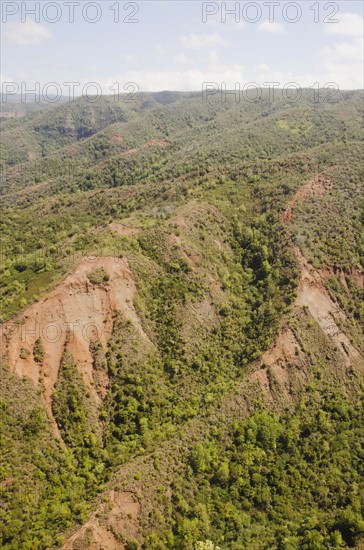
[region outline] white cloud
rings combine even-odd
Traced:
[[[132,54],[127,52],[123,52],[125,53],[120,54],[120,59],[127,62],[133,61],[137,58]]]
[[[167,50],[161,45],[156,45],[154,49],[157,54],[160,55],[165,55],[167,54]]]
[[[324,72],[320,76],[320,81],[323,85],[329,82],[336,83],[341,90],[350,89],[362,89],[364,85],[363,78],[362,64],[360,63],[334,62],[328,61],[323,63]]]
[[[269,70],[269,66],[267,64],[261,63],[263,64],[259,64],[255,66],[255,69],[258,71],[265,71],[265,72]]]
[[[320,51],[320,59],[323,72],[327,82],[331,81],[336,83],[343,89],[358,89],[363,87],[363,37],[359,37],[347,42],[337,43],[332,46],[327,46]]]
[[[6,74],[0,73],[0,77],[1,93],[4,94],[9,93],[9,97],[10,96],[15,93],[19,93],[19,87],[17,83],[15,83],[14,78]]]
[[[181,43],[184,47],[195,50],[207,49],[219,45],[228,45],[230,42],[222,38],[220,34],[217,33],[201,35],[193,34],[181,37]]]
[[[264,83],[275,82],[279,83],[278,88],[282,88],[290,83],[294,82],[303,87],[313,87],[318,81],[321,91],[327,83],[335,83],[340,90],[353,89],[359,89],[363,88],[363,83],[362,56],[363,55],[362,40],[358,38],[351,41],[336,44],[324,48],[320,51],[315,64],[312,68],[312,72],[308,73],[303,73],[298,70],[289,72],[279,71],[265,64],[259,64],[254,67],[254,71],[251,75],[251,80],[254,80],[264,88]]]
[[[207,26],[217,28],[222,31],[231,32],[235,32],[240,31],[247,27],[246,23],[243,21],[235,21],[231,18],[232,19],[227,19],[225,23],[220,19],[209,19],[206,23]]]
[[[265,64],[260,64],[255,67],[256,72],[251,74],[251,81],[257,82],[261,87],[263,89],[271,89],[273,94],[273,89],[275,88],[279,90],[285,87],[289,88],[289,84],[296,84],[300,87],[311,87],[319,78],[311,73],[302,73],[279,71],[272,68]]]
[[[174,63],[179,64],[190,65],[194,63],[194,61],[190,58],[185,55],[186,54],[181,53],[176,55],[173,58]]]
[[[39,23],[32,21],[25,22],[9,22],[4,25],[4,31],[5,39],[10,42],[17,45],[25,45],[38,44],[48,39],[52,36],[48,29]]]
[[[337,14],[336,18],[340,21],[336,23],[325,23],[325,33],[332,35],[346,35],[356,37],[362,37],[364,30],[364,20],[362,16],[354,13],[345,12]]]
[[[226,83],[227,88],[234,88],[235,82],[246,83],[246,77],[244,80],[244,66],[237,64],[228,65],[222,64],[218,64],[213,67],[203,70],[204,69],[187,68],[179,70],[153,71],[134,71],[118,75],[107,80],[100,78],[98,81],[105,92],[110,94],[110,90],[115,82],[124,82],[131,81],[137,83],[140,91],[157,91],[164,90],[197,91],[202,90],[203,83],[211,82],[221,86],[222,83]]]
[[[340,90],[359,89],[363,88],[363,77],[362,64],[359,62],[348,62],[348,60],[333,60],[330,58],[319,58],[315,70],[309,73],[276,71],[270,67],[259,66],[255,67],[256,73],[250,74],[250,80],[257,82],[264,89],[264,83],[278,82],[277,88],[282,88],[290,83],[296,83],[301,87],[312,87],[318,82],[321,90],[327,83],[336,83]]]
[[[213,63],[215,63],[219,61],[219,58],[217,53],[216,50],[214,50],[210,52],[209,56],[209,60]]]
[[[269,32],[279,34],[284,34],[285,32],[284,26],[282,23],[276,22],[271,22],[267,20],[267,21],[262,22],[258,27],[258,31]]]
[[[324,59],[328,62],[335,62],[336,60],[343,59],[354,61],[359,61],[363,62],[363,52],[364,48],[363,39],[362,37],[360,38],[356,38],[350,42],[337,43],[332,46],[328,46],[322,49],[320,53]]]
[[[324,87],[326,83],[333,82],[337,83],[340,89],[358,89],[363,88],[361,64],[357,62],[349,63],[345,60],[333,62],[329,60],[321,59],[318,55],[318,62],[313,72],[309,73],[277,71],[273,68],[263,64],[255,66],[253,71],[249,71],[241,64],[225,64],[221,62],[211,62],[205,69],[176,65],[176,71],[172,68],[167,70],[135,70],[113,75],[109,78],[95,75],[93,80],[99,83],[105,95],[110,95],[115,88],[115,82],[123,83],[130,82],[135,82],[138,87],[135,91],[158,91],[162,90],[201,91],[204,83],[210,83],[217,88],[221,88],[225,82],[227,91],[235,89],[235,83],[239,83],[241,91],[249,84],[255,83],[263,89],[269,90],[269,83],[279,82],[278,88],[282,88],[291,83],[296,83],[302,87],[313,87],[315,82],[319,82],[320,90]],[[76,93],[80,93],[83,87],[89,80],[81,78],[81,84]],[[126,92],[120,84],[120,93]],[[68,94],[69,90],[64,89],[64,95]],[[47,81],[41,83],[41,88]]]

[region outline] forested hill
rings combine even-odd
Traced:
[[[7,550],[73,549],[280,550],[323,550],[327,548],[363,548],[363,396],[364,362],[363,254],[364,250],[362,92],[340,92],[334,98],[304,90],[299,101],[290,101],[277,89],[274,101],[266,91],[257,99],[168,92],[139,95],[136,102],[125,96],[77,101],[20,110],[23,116],[1,118],[1,246],[0,284],[1,431],[0,508],[2,547]]]

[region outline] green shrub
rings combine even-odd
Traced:
[[[33,350],[33,353],[34,361],[38,363],[42,363],[44,356],[44,349],[43,344],[41,338],[38,338],[35,342]]]
[[[91,283],[97,285],[108,282],[110,278],[109,274],[101,267],[102,268],[97,268],[94,270],[88,273],[88,278]]]

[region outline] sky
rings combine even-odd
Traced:
[[[126,2],[112,1],[3,1],[1,5],[1,80],[3,93],[26,93],[34,89],[47,96],[52,94],[77,95],[112,94],[118,92],[173,90],[190,91],[203,89],[206,84],[231,89],[245,89],[254,84],[261,87],[289,87],[292,82],[303,87],[323,88],[330,82],[340,89],[363,89],[363,2],[346,0],[337,2],[313,1],[281,2],[277,1],[206,2],[182,0],[150,0]]]

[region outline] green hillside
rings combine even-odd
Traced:
[[[1,345],[1,546],[6,550],[75,549],[101,548],[201,550],[323,550],[327,548],[361,548],[364,543],[363,418],[364,344],[363,258],[364,254],[362,92],[341,92],[338,102],[316,101],[311,91],[304,91],[301,102],[271,101],[267,94],[257,101],[241,101],[170,92],[141,95],[138,104],[107,96],[96,103],[81,100],[31,112],[22,118],[5,120],[2,133],[0,309]],[[61,350],[44,335],[46,320],[63,328]],[[83,327],[96,323],[100,330],[74,337],[75,320]],[[29,334],[31,323],[41,328],[39,334]],[[16,336],[29,330],[28,341]]]

